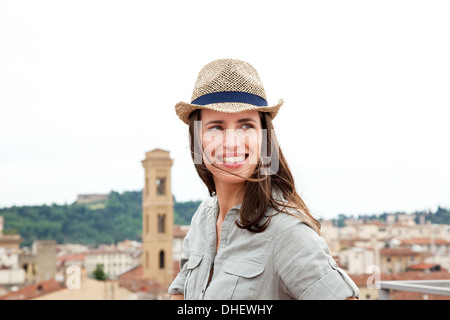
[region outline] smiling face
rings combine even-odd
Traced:
[[[201,117],[203,156],[203,160],[207,168],[213,175],[215,183],[232,183],[230,184],[242,183],[253,174],[258,164],[260,149],[262,132],[261,123],[259,112],[255,110],[232,114],[220,112],[205,109],[201,111]]]

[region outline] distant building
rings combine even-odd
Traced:
[[[449,274],[448,270],[432,271],[428,270],[427,272],[417,271],[412,271],[390,274],[383,273],[379,274],[371,274],[349,275],[358,287],[360,291],[360,300],[377,300],[379,292],[376,287],[376,281],[393,281],[402,280],[400,281],[410,280],[414,281],[421,280],[436,280],[449,279]],[[404,291],[390,290],[390,300],[448,300],[450,297],[442,295],[426,294],[418,292]],[[415,269],[421,269],[419,267]]]
[[[179,262],[181,255],[183,251],[183,245],[184,239],[188,232],[190,227],[189,225],[174,225],[173,244],[173,260]]]
[[[7,299],[18,298],[23,299],[43,293],[42,288],[53,287],[49,283],[53,283],[56,273],[56,240],[38,240],[34,241],[30,250],[23,250],[19,245],[22,240],[19,234],[3,235],[3,217],[0,218],[0,299]]]
[[[362,274],[366,273],[369,267],[376,264],[375,261],[376,257],[373,250],[357,247],[351,247],[350,249],[342,250],[339,254],[339,265],[345,269],[350,274]]]
[[[7,249],[9,249],[15,252],[19,252],[20,250],[20,246],[19,246],[22,241],[22,239],[20,235],[16,234],[13,234],[9,235],[0,235],[0,247]]]
[[[10,286],[19,284],[23,284],[25,281],[25,274],[24,270],[20,266],[19,262],[20,248],[20,244],[22,240],[20,235],[15,234],[9,235],[3,235],[3,225],[4,221],[2,216],[0,216],[0,286]]]
[[[32,249],[30,253],[24,253],[19,256],[19,263],[21,268],[25,270],[27,283],[34,283],[52,279],[55,277],[57,264],[56,261],[56,240],[35,240],[32,245]]]
[[[450,241],[439,238],[426,237],[422,238],[415,238],[401,239],[400,241],[402,246],[410,248],[415,251],[428,251],[433,254],[437,253],[446,252],[450,250]]]
[[[19,252],[20,248],[19,245],[22,241],[21,236],[18,234],[9,234],[5,235],[3,234],[4,226],[4,220],[3,216],[0,216],[0,248],[10,249],[15,252]]]
[[[107,200],[109,196],[109,194],[79,194],[77,197],[76,203],[79,204],[95,203],[96,202]]]
[[[10,249],[7,249],[0,247],[0,286],[11,286],[25,283],[25,274],[24,270],[20,268],[19,263],[19,252],[14,252]]]
[[[103,265],[103,269],[105,273],[109,278],[114,279],[120,274],[136,265],[136,261],[133,256],[133,253],[121,251],[123,250],[109,250],[91,250],[85,254],[85,260],[84,260],[86,272],[89,277],[92,277],[92,273],[96,268],[97,264]]]

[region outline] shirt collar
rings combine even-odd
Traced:
[[[206,200],[206,204],[210,207],[210,209],[216,216],[219,210],[219,206],[217,198],[217,196],[212,196],[214,197],[210,197]],[[236,211],[236,212],[240,210],[242,204],[238,204],[230,209],[229,212]]]

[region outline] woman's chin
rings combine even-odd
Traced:
[[[217,178],[220,182],[230,184],[240,184],[245,182],[247,178],[251,177],[252,174],[257,166],[251,165],[233,166],[219,165],[221,169],[215,168],[209,168],[216,180]]]
[[[220,176],[216,176],[216,178],[220,180],[221,183],[226,184],[242,184],[246,181],[245,178],[239,177],[223,172],[219,173]]]

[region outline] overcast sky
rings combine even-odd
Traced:
[[[265,87],[270,105],[275,105],[281,97],[285,102],[274,122],[281,147],[294,174],[299,192],[316,217],[330,218],[342,213],[355,215],[398,211],[435,210],[438,205],[450,208],[450,3],[446,1],[214,1],[0,1],[0,206],[73,203],[78,194],[115,191],[140,190],[144,182],[144,171],[141,164],[146,152],[156,148],[168,149],[175,162],[172,168],[172,191],[178,201],[203,200],[208,194],[196,174],[189,153],[187,126],[176,117],[173,106],[179,101],[189,102],[197,74],[206,63],[219,58],[235,58],[248,61],[257,69]]]

